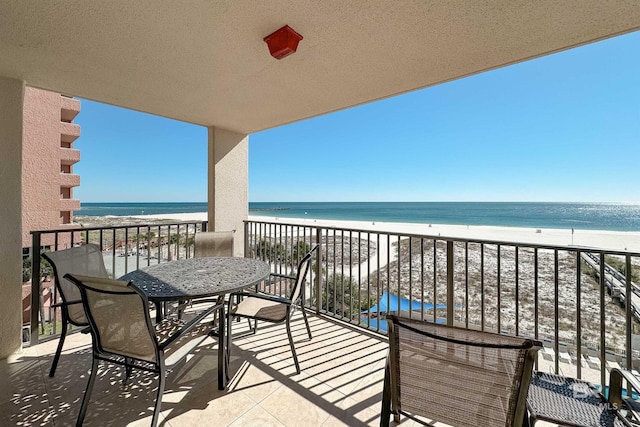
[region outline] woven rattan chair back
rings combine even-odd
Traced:
[[[391,315],[388,319],[390,348],[387,370],[381,425],[388,425],[390,413],[395,413],[397,420],[400,413],[420,422],[436,421],[446,424],[465,427],[490,426],[510,427],[522,425],[526,411],[526,397],[536,351],[542,346],[540,342],[528,339],[482,332],[407,319]]]
[[[87,326],[87,320],[81,302],[80,293],[77,286],[64,277],[68,273],[107,278],[108,274],[105,267],[101,251],[97,246],[90,244],[86,244],[68,249],[52,252],[47,252],[43,253],[43,257],[52,265],[57,287],[63,301],[62,309],[67,311],[69,321],[73,324],[83,326]]]
[[[215,232],[201,232],[195,234],[195,246],[194,257],[202,258],[203,257],[232,257],[234,254],[234,231],[217,231]]]
[[[95,345],[100,353],[107,353],[129,357],[154,363],[157,363],[157,345],[154,331],[149,314],[147,301],[133,289],[127,286],[129,282],[75,275],[73,276],[82,282],[80,291],[84,294],[85,306]]]

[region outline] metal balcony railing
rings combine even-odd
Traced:
[[[27,339],[34,346],[42,338],[57,336],[59,332],[61,315],[59,307],[54,306],[61,300],[54,285],[51,268],[42,259],[38,250],[35,257],[33,248],[41,248],[40,251],[57,251],[79,244],[88,243],[96,244],[102,250],[106,268],[112,278],[116,278],[142,267],[175,259],[193,257],[194,233],[207,230],[207,221],[195,222],[169,222],[149,224],[135,224],[107,227],[67,228],[32,232],[32,244],[30,253],[23,263],[23,282],[28,282],[32,277],[40,280],[31,280],[31,285],[29,302],[23,300],[23,309],[28,306],[29,334],[23,334],[23,340]]]
[[[596,373],[600,384],[606,385],[606,369],[617,364],[632,371],[640,367],[640,311],[640,253],[568,246],[536,245],[502,241],[477,240],[287,223],[245,220],[245,256],[262,259],[270,263],[274,272],[293,275],[298,262],[314,243],[321,244],[305,290],[305,305],[318,313],[376,333],[386,334],[385,316],[394,310],[413,318],[500,333],[534,337],[546,343],[539,367],[581,378]],[[207,230],[207,222],[181,222],[160,224],[142,224],[33,232],[33,249],[58,250],[85,242],[97,244],[102,250],[108,271],[115,277],[144,266],[193,256],[194,233]],[[30,323],[31,343],[58,333],[59,310],[51,307],[58,299],[53,283],[42,281],[48,274],[38,256],[31,258],[30,276],[40,278],[31,282],[31,304]],[[270,291],[279,295],[286,295],[285,284],[272,285]]]
[[[410,317],[499,333],[533,337],[545,342],[545,355],[551,359],[545,368],[558,373],[572,369],[571,375],[581,378],[586,369],[599,370],[600,384],[605,384],[606,369],[619,364],[631,371],[639,366],[640,330],[640,288],[633,282],[640,272],[640,253],[610,251],[594,248],[524,244],[501,241],[477,240],[363,230],[255,221],[245,221],[245,255],[269,261],[276,272],[292,273],[298,261],[312,244],[321,243],[320,255],[314,262],[312,277],[307,288],[305,303],[319,313],[380,333],[386,333],[384,318],[390,311],[400,311]],[[275,293],[285,293],[287,289],[275,289]]]

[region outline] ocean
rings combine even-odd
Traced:
[[[254,202],[249,204],[249,215],[286,218],[305,218],[368,221],[497,226],[622,231],[640,231],[640,203],[556,203],[534,202],[306,202],[284,202],[280,203]],[[82,203],[80,210],[73,215],[103,216],[112,215],[116,216],[206,212],[207,202],[188,202],[186,203]]]

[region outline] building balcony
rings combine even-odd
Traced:
[[[59,149],[61,165],[72,165],[80,161],[80,151],[75,149],[65,148],[61,148]]]
[[[61,142],[69,144],[74,142],[80,135],[80,126],[76,124],[72,123],[60,122],[59,126],[61,137]]]
[[[378,425],[387,348],[385,315],[395,311],[409,317],[502,334],[532,337],[544,342],[544,349],[538,352],[535,369],[580,378],[602,387],[608,386],[608,370],[621,367],[631,371],[640,369],[638,290],[634,278],[640,263],[640,253],[580,247],[536,245],[501,241],[485,241],[310,225],[245,221],[245,256],[270,262],[273,271],[289,275],[309,245],[320,243],[304,293],[306,310],[310,314],[313,339],[309,340],[299,312],[293,320],[292,329],[302,373],[296,376],[284,325],[261,325],[258,334],[241,337],[246,322],[235,323],[228,391],[216,390],[217,343],[212,339],[200,346],[191,360],[168,375],[161,415],[167,425],[199,424],[215,418],[218,425],[253,425],[258,419],[279,425]],[[11,424],[35,422],[36,418],[72,423],[76,417],[90,362],[90,338],[81,334],[72,335],[74,345],[66,344],[55,378],[44,378],[57,343],[55,339],[56,326],[41,326],[49,332],[39,337],[39,326],[30,327],[32,347],[27,348],[15,367],[6,369],[9,383],[18,391],[6,406]],[[75,234],[74,241],[100,245],[108,272],[115,278],[145,265],[193,256],[192,238],[206,223],[136,224],[122,227],[86,228],[74,233],[62,230],[37,232],[37,236]],[[129,381],[137,385],[121,393],[123,370],[110,366],[97,381],[87,420],[98,424],[108,413],[120,425],[150,418],[156,379],[137,372]],[[269,291],[283,297],[289,290],[276,285]],[[58,319],[55,310],[45,318]],[[40,398],[30,402],[35,392]]]
[[[373,337],[317,316],[309,316],[313,339],[308,339],[302,317],[298,312],[291,325],[302,372],[296,376],[284,325],[261,325],[258,334],[233,339],[230,368],[231,383],[226,391],[217,390],[217,340],[208,337],[194,352],[195,357],[179,364],[168,373],[159,425],[171,426],[210,425],[222,426],[237,425],[331,426],[336,425],[362,426],[378,424],[382,393],[387,344],[384,338]],[[91,366],[91,337],[87,334],[76,333],[68,336],[54,378],[46,377],[58,340],[50,341],[25,349],[15,361],[0,367],[0,379],[12,392],[1,401],[0,425],[35,425],[41,423],[71,425],[75,423]],[[124,370],[110,365],[96,380],[85,421],[85,426],[102,425],[108,420],[109,425],[149,425],[157,386],[157,375],[136,370],[124,386]],[[246,322],[234,324],[234,335],[240,335]]]
[[[66,188],[79,186],[80,184],[80,175],[74,174],[59,173],[59,183],[60,187],[66,187]]]
[[[80,201],[76,199],[60,199],[59,204],[59,210],[62,212],[71,212],[76,211],[80,209]]]
[[[80,101],[76,99],[62,95],[60,98],[61,104],[61,121],[66,122],[72,122],[80,111],[81,105]]]

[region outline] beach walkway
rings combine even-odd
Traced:
[[[612,298],[617,299],[624,305],[630,298],[632,315],[640,322],[640,297],[638,294],[640,290],[636,285],[632,283],[630,297],[627,296],[626,282],[626,278],[616,270],[605,264],[605,283],[609,291]],[[599,275],[601,270],[600,259],[594,254],[587,252],[582,252],[582,259]]]

